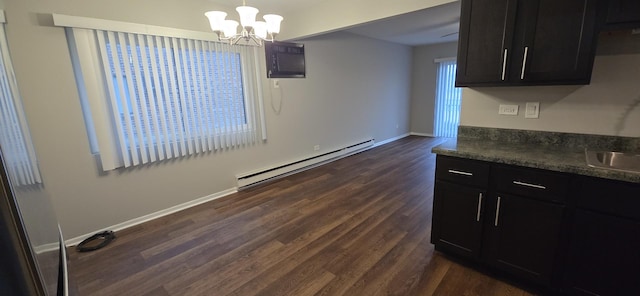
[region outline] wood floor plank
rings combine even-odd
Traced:
[[[330,283],[317,293],[317,295],[342,295],[354,284],[373,266],[387,254],[407,233],[399,231],[396,227],[386,224],[381,227],[375,229],[375,233],[371,233],[371,236],[357,248],[352,248],[343,253],[349,256],[349,260],[345,256],[339,257],[343,260],[337,265],[325,266],[325,268],[337,276]]]
[[[157,288],[152,290],[140,296],[169,296],[172,294],[169,294],[163,287],[159,287]]]
[[[428,239],[424,234],[429,232],[430,224],[421,220],[419,215],[413,215],[404,220],[405,216],[401,216],[402,220],[401,227],[405,229],[408,233],[402,240],[395,245],[393,249],[389,252],[363,275],[344,295],[374,295],[381,293],[388,294],[398,289],[397,285],[390,287],[390,283],[400,270],[415,263],[415,258],[407,259],[412,254],[416,257],[416,249],[420,244],[429,246]],[[425,256],[421,248],[417,253],[418,258]],[[403,262],[405,264],[397,264]]]
[[[337,246],[343,242],[351,240],[354,234],[362,232],[355,229],[361,228],[362,225],[377,224],[388,217],[396,208],[388,206],[394,201],[389,199],[377,200],[363,207],[361,211],[357,213],[348,220],[287,258],[282,262],[266,271],[258,277],[232,292],[230,295],[253,295],[264,289],[269,289],[269,285],[277,285],[278,280],[289,277],[292,273],[296,273],[296,268],[312,268],[315,266],[323,266],[329,260],[335,257],[341,249]],[[378,216],[372,215],[381,211],[388,214]]]
[[[411,286],[408,291],[397,295],[435,295],[435,291],[438,287],[444,278],[452,264],[450,261],[444,259],[436,254],[433,245],[431,245],[426,247],[423,257],[418,256],[418,262],[417,266],[421,266],[421,272],[416,272],[419,270],[408,270],[404,275],[401,271],[397,280],[401,281],[405,280],[405,276],[417,276],[418,280],[417,284]]]
[[[395,265],[399,270],[389,279],[385,289],[380,289],[371,295],[430,295],[432,294],[416,293],[414,292],[420,281],[424,276],[422,273],[427,263],[432,259],[433,253],[433,248],[428,237],[424,237],[406,258],[402,261],[397,262]]]
[[[263,184],[118,232],[118,239],[108,246],[95,252],[79,253],[69,248],[70,295],[157,295],[161,296],[226,295],[244,296],[319,295],[518,295],[529,296],[530,292],[457,263],[435,251],[430,241],[435,160],[430,148],[444,140],[411,136],[334,162]]]
[[[261,258],[268,258],[285,245],[277,241],[273,240],[265,244],[261,245],[256,249],[244,256],[235,260],[224,266],[220,266],[214,262],[211,264],[205,264],[191,270],[187,273],[178,275],[165,284],[166,289],[175,295],[182,294],[200,294],[205,295],[210,287],[220,286],[223,281],[231,280],[238,275],[242,275],[248,271],[256,268],[256,262],[260,262]],[[199,285],[201,281],[206,281],[207,285]],[[194,283],[185,288],[184,283]],[[218,274],[214,277],[211,277],[210,274]]]
[[[317,292],[334,278],[335,278],[335,275],[329,272],[322,270],[322,275],[308,279],[296,284],[294,290],[290,291],[283,294],[271,294],[274,295],[287,295],[291,296],[308,295],[315,295]]]
[[[342,223],[350,217],[346,215],[341,215],[319,227],[310,229],[301,236],[298,237],[275,252],[268,258],[258,258],[249,269],[242,270],[240,274],[216,285],[207,278],[200,279],[190,285],[184,293],[195,295],[205,295],[198,291],[205,291],[216,290],[219,295],[224,295],[229,293],[260,274],[267,269],[279,263],[280,261],[294,253],[324,234]]]

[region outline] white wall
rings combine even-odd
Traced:
[[[134,168],[102,173],[90,151],[71,65],[64,30],[51,25],[50,12],[203,31],[208,31],[208,24],[202,13],[213,8],[210,1],[152,0],[127,1],[123,0],[99,1],[75,0],[10,0],[5,2],[9,43],[18,82],[44,180],[44,188],[51,197],[66,238],[72,238],[234,187],[236,174],[324,152],[372,137],[379,141],[403,135],[409,131],[409,95],[411,48],[348,34],[334,34],[305,41],[307,56],[307,79],[281,79],[282,97],[276,92],[278,101],[282,102],[280,113],[273,112],[268,88],[265,99],[268,141],[255,146],[199,155]],[[313,152],[313,145],[321,145],[321,151]]]
[[[640,54],[618,55],[597,56],[594,65],[591,84],[583,86],[507,87],[499,88],[464,88],[463,99],[461,115],[461,125],[549,131],[639,137],[640,131]],[[540,119],[524,119],[525,102],[536,102],[540,102]],[[498,104],[519,104],[520,110],[518,116],[498,115]]]
[[[435,96],[437,73],[438,64],[433,62],[436,58],[441,58],[456,57],[457,53],[457,42],[451,42],[439,44],[413,47],[411,102],[411,131],[418,134],[433,135],[434,123]]]
[[[482,88],[464,89],[461,116],[461,125],[579,133],[640,137],[640,35],[634,35],[628,30],[617,31],[603,32],[599,35],[597,51],[590,84],[581,86],[553,86]],[[525,102],[541,102],[539,119],[524,119]],[[518,116],[498,115],[498,104],[519,104],[520,112]]]
[[[388,43],[348,33],[334,33],[304,40],[307,57],[307,79],[280,81],[283,92],[283,113],[288,105],[296,116],[295,120],[308,121],[311,127],[315,127],[314,136],[320,142],[336,147],[341,143],[361,137],[373,137],[378,141],[409,132],[409,115],[411,47]],[[368,136],[357,131],[369,130]],[[335,120],[343,117],[344,121]]]

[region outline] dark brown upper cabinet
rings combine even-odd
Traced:
[[[636,0],[609,0],[605,24],[606,28],[613,29],[636,28],[640,27],[640,1]]]
[[[456,86],[495,86],[579,84],[588,84],[590,81],[596,45],[598,0],[462,0]]]

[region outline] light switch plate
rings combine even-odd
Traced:
[[[517,115],[518,113],[519,105],[510,105],[500,104],[499,107],[499,114],[504,115]]]
[[[532,119],[539,118],[539,109],[540,103],[538,102],[528,102],[526,103],[525,114],[525,118],[530,118]]]

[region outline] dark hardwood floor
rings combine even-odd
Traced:
[[[422,137],[409,137],[300,173],[256,187],[121,231],[116,240],[106,247],[95,252],[81,253],[69,248],[70,288],[73,295],[313,295],[532,295],[520,288],[478,272],[434,251],[430,238],[435,156],[429,151],[442,140]]]

